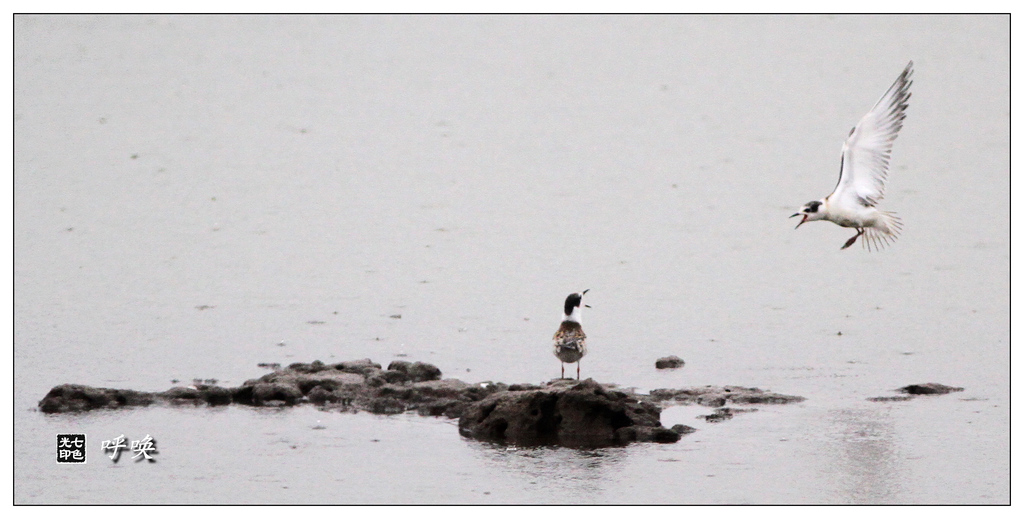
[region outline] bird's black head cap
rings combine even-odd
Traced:
[[[590,289],[586,289],[580,293],[575,293],[571,294],[566,298],[564,306],[564,311],[565,315],[571,315],[574,308],[581,306],[582,296]]]

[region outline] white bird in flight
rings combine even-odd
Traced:
[[[902,221],[892,212],[880,211],[875,207],[883,198],[893,143],[902,127],[912,82],[913,62],[911,61],[896,80],[874,106],[851,131],[843,145],[839,180],[833,192],[823,199],[810,202],[804,205],[800,211],[790,217],[803,216],[796,228],[806,222],[820,220],[827,220],[843,227],[856,228],[858,232],[840,248],[847,249],[862,235],[866,235],[862,243],[869,251],[873,244],[877,251],[887,243],[895,240],[902,229]]]

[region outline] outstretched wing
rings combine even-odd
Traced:
[[[874,206],[883,198],[893,143],[902,127],[912,82],[913,62],[911,61],[892,85],[867,114],[858,123],[851,131],[843,146],[840,179],[831,196],[848,202],[870,207]]]

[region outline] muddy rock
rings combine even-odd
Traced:
[[[722,407],[714,410],[712,414],[698,416],[698,418],[702,418],[709,423],[716,423],[728,420],[734,417],[734,415],[740,413],[757,411],[757,408],[738,408]]]
[[[196,387],[174,387],[162,393],[162,396],[166,398],[173,403],[191,403],[195,404],[204,402],[202,394]]]
[[[309,402],[317,405],[336,404],[346,404],[345,399],[333,391],[325,389],[324,387],[318,385],[309,391],[306,396]]]
[[[964,391],[964,388],[947,386],[936,383],[926,383],[924,384],[915,384],[906,386],[899,389],[899,391],[907,394],[914,395],[939,394],[946,394],[952,392],[957,392]]]
[[[585,447],[619,445],[637,441],[675,442],[680,438],[678,433],[662,427],[659,420],[660,407],[634,396],[588,379],[567,384],[559,380],[539,389],[498,392],[469,406],[459,420],[459,431],[465,437],[523,445],[556,445]]]
[[[381,370],[381,365],[374,363],[368,358],[359,360],[342,362],[334,365],[334,369],[346,372],[362,374],[368,376],[376,373]]]
[[[46,413],[56,413],[90,411],[100,409],[112,409],[137,406],[148,406],[154,402],[154,397],[148,393],[130,390],[99,388],[76,384],[64,384],[52,388],[39,403],[40,410]]]
[[[322,362],[318,360],[308,364],[302,363],[294,363],[288,366],[288,369],[295,372],[304,373],[316,373],[330,368]]]
[[[614,434],[614,444],[623,445],[634,442],[642,442],[673,443],[678,442],[681,437],[680,433],[672,429],[667,429],[660,426],[647,426],[635,425],[621,428],[616,430]]]
[[[326,410],[386,414],[411,413],[459,420],[459,433],[471,438],[524,445],[557,445],[579,447],[622,445],[634,442],[675,442],[696,429],[681,424],[666,429],[660,422],[661,406],[697,404],[717,409],[703,419],[712,422],[728,420],[735,413],[752,410],[725,406],[798,402],[804,398],[737,386],[659,389],[646,395],[589,379],[582,382],[560,378],[543,384],[490,382],[470,383],[455,379],[443,379],[439,368],[422,362],[394,361],[385,369],[368,358],[331,364],[320,362],[294,363],[232,388],[217,386],[214,379],[198,380],[194,385],[153,393],[70,384],[55,386],[39,403],[39,410],[47,413],[80,412],[157,404],[202,406],[237,405],[279,407],[312,404]]]
[[[716,409],[711,414],[699,416],[709,423],[716,423],[728,420],[738,413],[757,411],[756,407],[727,407],[727,405],[740,405],[747,406],[757,404],[768,404],[773,405],[794,403],[804,401],[804,397],[776,393],[755,388],[736,386],[704,386],[678,389],[660,389],[652,390],[648,397],[656,402],[668,405],[699,405]]]
[[[682,359],[677,356],[671,355],[673,356],[664,357],[657,359],[655,365],[656,369],[673,369],[683,367],[685,363]]]
[[[690,433],[696,432],[697,429],[686,425],[681,424],[677,424],[673,426],[672,425],[671,429],[681,435],[692,434]]]
[[[695,404],[710,407],[723,407],[726,403],[741,404],[786,404],[804,401],[804,397],[775,393],[755,388],[750,388],[738,386],[705,386],[701,387],[676,389],[656,389],[651,391],[649,396],[653,401],[686,405]]]
[[[925,383],[923,384],[914,384],[902,387],[896,390],[904,394],[895,396],[883,396],[866,398],[868,401],[877,402],[895,402],[912,400],[919,395],[939,395],[963,391],[965,388],[948,386],[936,383]]]
[[[440,369],[432,365],[420,362],[411,363],[407,361],[393,361],[388,367],[388,371],[400,372],[406,375],[409,381],[416,382],[439,380],[442,374]]]
[[[463,414],[470,403],[463,400],[455,398],[442,398],[423,403],[417,406],[417,413],[423,416],[443,416],[451,418],[457,418]]]
[[[157,394],[159,399],[165,400],[172,404],[187,404],[196,405],[207,404],[212,406],[227,405],[232,403],[234,394],[230,389],[212,385],[200,385],[188,387],[174,387],[162,393]]]
[[[233,401],[240,404],[256,406],[287,406],[294,405],[299,402],[303,395],[297,386],[288,383],[267,381],[247,381],[244,385],[233,392]]]

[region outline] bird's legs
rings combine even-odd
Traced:
[[[563,379],[565,378],[564,373],[564,362],[562,362],[561,365],[561,377],[559,378]]]
[[[577,361],[577,380],[579,380],[580,376],[580,363],[581,362]]]
[[[841,248],[841,250],[845,249],[851,246],[857,239],[859,237],[864,233],[864,228],[858,228],[857,234],[848,240]]]

